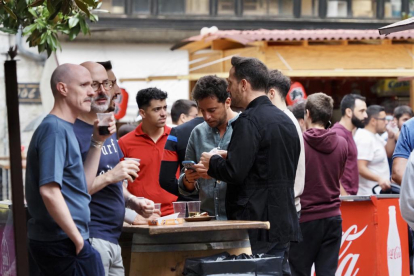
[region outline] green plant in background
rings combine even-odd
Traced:
[[[7,33],[16,34],[21,29],[24,36],[27,36],[27,41],[30,47],[38,47],[39,53],[46,51],[48,56],[54,51],[61,47],[58,38],[58,34],[63,34],[68,35],[70,40],[74,40],[81,31],[84,34],[90,34],[88,22],[94,22],[98,21],[98,17],[90,12],[100,7],[102,1],[96,0],[0,0],[0,30]]]

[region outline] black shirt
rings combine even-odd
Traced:
[[[172,128],[164,149],[164,153],[163,158],[161,165],[159,179],[160,186],[167,191],[179,197],[176,201],[181,201],[198,200],[198,196],[187,197],[180,194],[178,188],[178,182],[176,178],[177,169],[180,165],[180,171],[182,168],[182,163],[185,159],[185,153],[189,138],[193,129],[198,125],[204,121],[203,117],[196,117],[196,118],[179,126]]]
[[[227,182],[226,210],[228,218],[234,220],[270,221],[270,231],[262,230],[254,230],[249,232],[251,242],[262,241],[283,243],[302,240],[294,200],[294,183],[300,151],[300,142],[295,125],[287,115],[271,103],[267,96],[260,96],[251,102],[246,109],[233,124],[233,134],[228,149],[227,160],[217,155],[213,156],[210,161],[208,174],[217,179]]]

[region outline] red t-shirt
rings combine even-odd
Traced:
[[[155,203],[161,203],[161,211],[163,216],[174,213],[172,201],[173,202],[177,201],[177,196],[169,193],[160,187],[159,180],[159,176],[164,147],[171,129],[167,126],[164,127],[164,133],[158,140],[156,143],[146,134],[142,130],[142,123],[135,130],[120,138],[118,142],[121,149],[125,157],[138,158],[140,159],[140,167],[139,176],[133,183],[129,183],[128,188],[129,192],[136,196],[144,197],[151,200]]]

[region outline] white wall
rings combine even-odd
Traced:
[[[139,78],[151,76],[170,75],[188,75],[188,53],[184,51],[170,51],[171,44],[136,44],[128,43],[76,42],[62,42],[62,52],[58,51],[56,55],[59,64],[68,63],[78,64],[87,61],[101,61],[112,60],[113,69],[118,79],[125,78]],[[21,130],[25,129],[35,118],[49,112],[53,104],[53,97],[48,82],[55,66],[54,60],[48,60],[46,64],[46,70],[44,70],[43,64],[18,56],[18,82],[41,82],[42,78],[44,85],[41,85],[41,94],[44,105],[20,105],[20,122]],[[119,83],[124,88],[129,92],[129,100],[127,114],[121,121],[133,121],[137,114],[138,110],[135,98],[138,90],[148,87],[157,87],[168,92],[169,96],[167,102],[170,108],[175,99],[188,98],[189,85],[188,81],[175,81],[133,82]],[[4,73],[3,64],[6,56],[1,55],[0,84],[0,107],[0,156],[8,155],[6,106],[5,102]],[[0,32],[0,53],[6,53],[10,45],[14,45],[14,37]],[[28,147],[33,131],[29,132],[22,132],[22,145]],[[34,53],[37,49],[29,49]]]
[[[67,63],[80,63],[86,61],[102,61],[111,60],[113,66],[113,70],[118,79],[125,78],[141,78],[150,76],[175,75],[188,75],[188,55],[187,51],[170,51],[171,44],[118,44],[110,43],[106,44],[84,43],[72,43],[62,43],[63,51],[57,53],[58,60],[60,64]],[[132,121],[137,116],[138,108],[135,100],[136,94],[140,89],[151,87],[157,87],[169,94],[167,102],[170,108],[173,102],[178,99],[188,99],[189,84],[188,81],[182,81],[174,80],[172,81],[132,82],[126,82],[120,83],[120,86],[126,89],[129,94],[129,98],[127,114],[121,121]]]

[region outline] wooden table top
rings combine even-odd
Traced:
[[[142,233],[148,231],[149,235],[185,232],[202,231],[227,230],[250,229],[270,229],[270,222],[254,221],[224,221],[210,220],[212,221],[188,222],[184,222],[183,224],[175,225],[152,226],[146,225],[131,225],[124,223],[123,232],[127,232],[131,233],[138,232]]]

